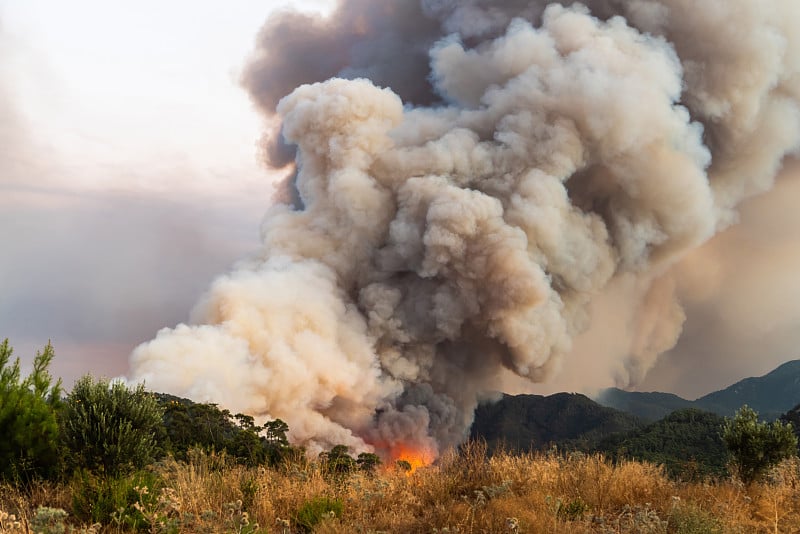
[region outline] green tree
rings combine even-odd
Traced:
[[[60,460],[58,449],[58,426],[56,412],[60,404],[61,380],[53,384],[48,368],[54,357],[54,350],[49,341],[44,350],[35,355],[32,372],[25,378],[21,379],[20,362],[18,358],[11,364],[13,350],[6,338],[0,345],[0,477],[7,480],[18,479],[25,480],[35,477],[52,477],[57,473]]]
[[[333,447],[330,451],[321,453],[320,456],[327,473],[334,475],[343,475],[352,472],[357,466],[356,460],[350,456],[348,446],[339,444]]]
[[[231,414],[229,410],[220,409],[214,404],[197,403],[166,394],[154,394],[164,410],[163,452],[172,453],[178,460],[186,460],[189,449],[197,448],[207,451],[225,452],[234,458],[238,463],[250,466],[267,464],[275,466],[297,450],[289,445],[287,437],[288,425],[280,419],[266,422],[263,426],[256,425],[253,417],[245,414]]]
[[[735,415],[733,419],[727,419],[723,429],[723,439],[731,455],[733,464],[743,482],[749,484],[762,478],[769,469],[780,462],[796,453],[797,443],[791,424],[776,421],[772,423],[759,422],[757,413],[745,404]]]
[[[77,381],[66,402],[61,421],[62,439],[69,452],[69,456],[73,467],[82,467],[98,473],[112,475],[123,474],[145,466],[152,461],[157,445],[156,437],[161,427],[163,410],[152,395],[146,392],[142,383],[131,389],[121,382],[102,379],[95,381],[91,376],[87,375]]]
[[[800,404],[799,404],[780,417],[780,420],[785,423],[790,423],[793,427],[795,435],[800,442]],[[800,453],[800,449],[798,452]]]
[[[361,452],[357,457],[356,462],[361,470],[369,473],[373,473],[376,467],[377,467],[381,464],[381,460],[379,456],[373,453]]]

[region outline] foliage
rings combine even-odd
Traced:
[[[683,409],[675,412],[661,420],[629,433],[609,437],[599,443],[593,450],[604,453],[615,459],[628,458],[664,465],[668,473],[672,476],[686,479],[724,476],[726,472],[726,450],[721,435],[724,419],[714,414],[692,409]]]
[[[566,503],[557,502],[556,511],[557,518],[569,521],[574,521],[582,517],[589,509],[588,505],[579,498],[576,498]]]
[[[143,470],[123,475],[103,476],[81,469],[74,472],[70,485],[72,500],[72,512],[79,520],[107,525],[113,523],[119,527],[123,526],[133,530],[144,529],[149,526],[148,520],[139,508],[143,505],[148,506],[156,506],[158,494],[164,483],[155,472]]]
[[[320,454],[320,460],[326,472],[331,475],[342,475],[350,473],[358,466],[357,461],[349,454],[347,445],[336,445],[329,451]]]
[[[60,404],[61,384],[60,380],[53,384],[48,368],[54,356],[54,350],[50,343],[35,356],[32,372],[25,378],[21,378],[19,358],[10,364],[13,351],[6,338],[0,345],[0,437],[0,478],[7,480],[28,480],[35,477],[49,478],[57,474],[59,463],[57,410]]]
[[[65,520],[68,514],[63,509],[40,506],[37,510],[31,522],[31,530],[36,533],[49,534],[63,534],[66,530]]]
[[[342,500],[321,496],[309,500],[303,503],[301,507],[297,510],[293,517],[295,523],[302,532],[312,532],[317,525],[327,518],[341,518],[344,508]]]
[[[775,421],[771,423],[759,422],[757,413],[745,404],[732,419],[727,419],[723,429],[723,438],[732,457],[732,461],[742,481],[746,484],[750,484],[762,478],[768,470],[783,460],[795,454],[797,449],[797,439],[793,432],[791,424]]]
[[[186,461],[190,450],[198,448],[208,452],[212,451],[225,452],[241,464],[250,466],[265,465],[277,465],[297,451],[287,443],[288,424],[279,419],[269,421],[260,426],[255,424],[253,417],[242,414],[233,415],[227,410],[221,410],[214,404],[197,403],[165,394],[156,394],[156,398],[164,410],[163,422],[164,434],[162,441],[163,452],[173,454],[177,459]]]
[[[412,467],[411,463],[407,460],[403,459],[398,459],[395,463],[396,468],[402,472],[407,472],[405,473],[411,472],[412,468]]]
[[[558,394],[545,397],[534,395],[504,396],[498,403],[480,406],[476,412],[472,433],[473,440],[485,438],[491,452],[504,448],[514,452],[543,450],[549,445],[555,445],[561,450],[577,450],[589,453],[601,452],[615,460],[636,459],[663,465],[672,477],[695,478],[717,477],[726,475],[726,449],[720,435],[724,421],[723,417],[693,409],[679,410],[659,421],[643,426],[633,417],[613,409],[600,406],[582,395],[570,394]]]
[[[479,405],[475,413],[475,419],[471,431],[471,440],[485,440],[491,453],[504,448],[522,452],[544,450],[554,443],[562,445],[569,441],[569,447],[587,449],[591,444],[610,435],[639,428],[641,424],[635,417],[611,408],[604,407],[581,394],[558,393],[550,396],[528,395],[504,396],[497,403]]]
[[[162,424],[163,411],[151,394],[147,393],[141,383],[132,389],[120,382],[112,382],[102,379],[96,381],[88,375],[78,380],[68,397],[62,415],[61,423],[63,442],[69,451],[69,459],[73,468],[84,468],[95,472],[116,475],[126,473],[145,466],[152,461],[156,449],[157,435]]]
[[[709,513],[696,506],[676,506],[671,512],[668,518],[669,531],[678,534],[720,534],[724,531],[720,520]]]
[[[356,462],[361,470],[369,473],[373,473],[376,468],[382,463],[380,457],[374,453],[370,453],[362,452],[357,456]]]
[[[793,427],[795,435],[798,439],[798,451],[800,454],[800,404],[799,404],[781,416],[780,420],[784,423],[791,423]]]

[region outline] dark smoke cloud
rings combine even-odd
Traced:
[[[265,150],[274,166],[287,164],[294,145],[300,210],[280,204],[271,208],[262,227],[264,249],[215,282],[193,312],[193,324],[164,330],[132,354],[133,377],[157,387],[289,422],[293,438],[314,448],[340,443],[387,452],[409,443],[432,453],[463,438],[478,399],[515,381],[543,382],[567,368],[595,368],[594,384],[636,385],[679,338],[686,316],[681,300],[681,260],[737,220],[737,205],[770,188],[785,156],[796,151],[800,140],[800,7],[794,2],[659,0],[565,2],[344,1],[329,19],[283,12],[266,22],[243,82],[268,119],[279,119],[283,147],[275,129],[265,137]]]

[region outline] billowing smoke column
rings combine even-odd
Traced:
[[[675,297],[671,268],[687,253],[736,220],[735,208],[743,199],[768,189],[785,156],[797,149],[800,136],[800,4],[793,0],[611,0],[565,5],[533,1],[345,0],[328,20],[294,13],[275,14],[265,25],[243,81],[267,116],[279,119],[283,140],[273,132],[265,136],[265,155],[274,166],[295,159],[296,206],[275,204],[264,219],[262,251],[219,278],[194,310],[192,324],[164,330],[132,354],[133,378],[146,380],[149,386],[289,423],[292,438],[314,450],[339,443],[389,454],[409,446],[432,454],[463,439],[477,401],[516,376],[532,382],[545,381],[565,366],[582,366],[572,343],[588,330],[616,327],[609,304],[620,301],[631,312],[618,333],[623,347],[604,372],[623,384],[635,383],[678,338],[685,315]]]

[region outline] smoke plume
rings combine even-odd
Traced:
[[[771,187],[784,158],[797,150],[800,137],[800,5],[794,1],[710,0],[615,0],[550,3],[533,1],[343,0],[329,19],[284,12],[266,21],[243,81],[259,108],[280,127],[264,136],[264,151],[273,166],[295,161],[297,206],[272,205],[263,221],[263,249],[215,282],[194,311],[192,324],[164,330],[132,354],[133,375],[148,385],[289,423],[292,438],[314,450],[339,443],[388,454],[408,444],[432,454],[463,439],[478,400],[512,381],[543,382],[565,367],[583,366],[591,341],[613,336],[613,345],[597,347],[600,378],[628,386],[642,380],[659,356],[677,342],[686,316],[679,300],[678,264],[690,252],[736,221],[738,203]]]

